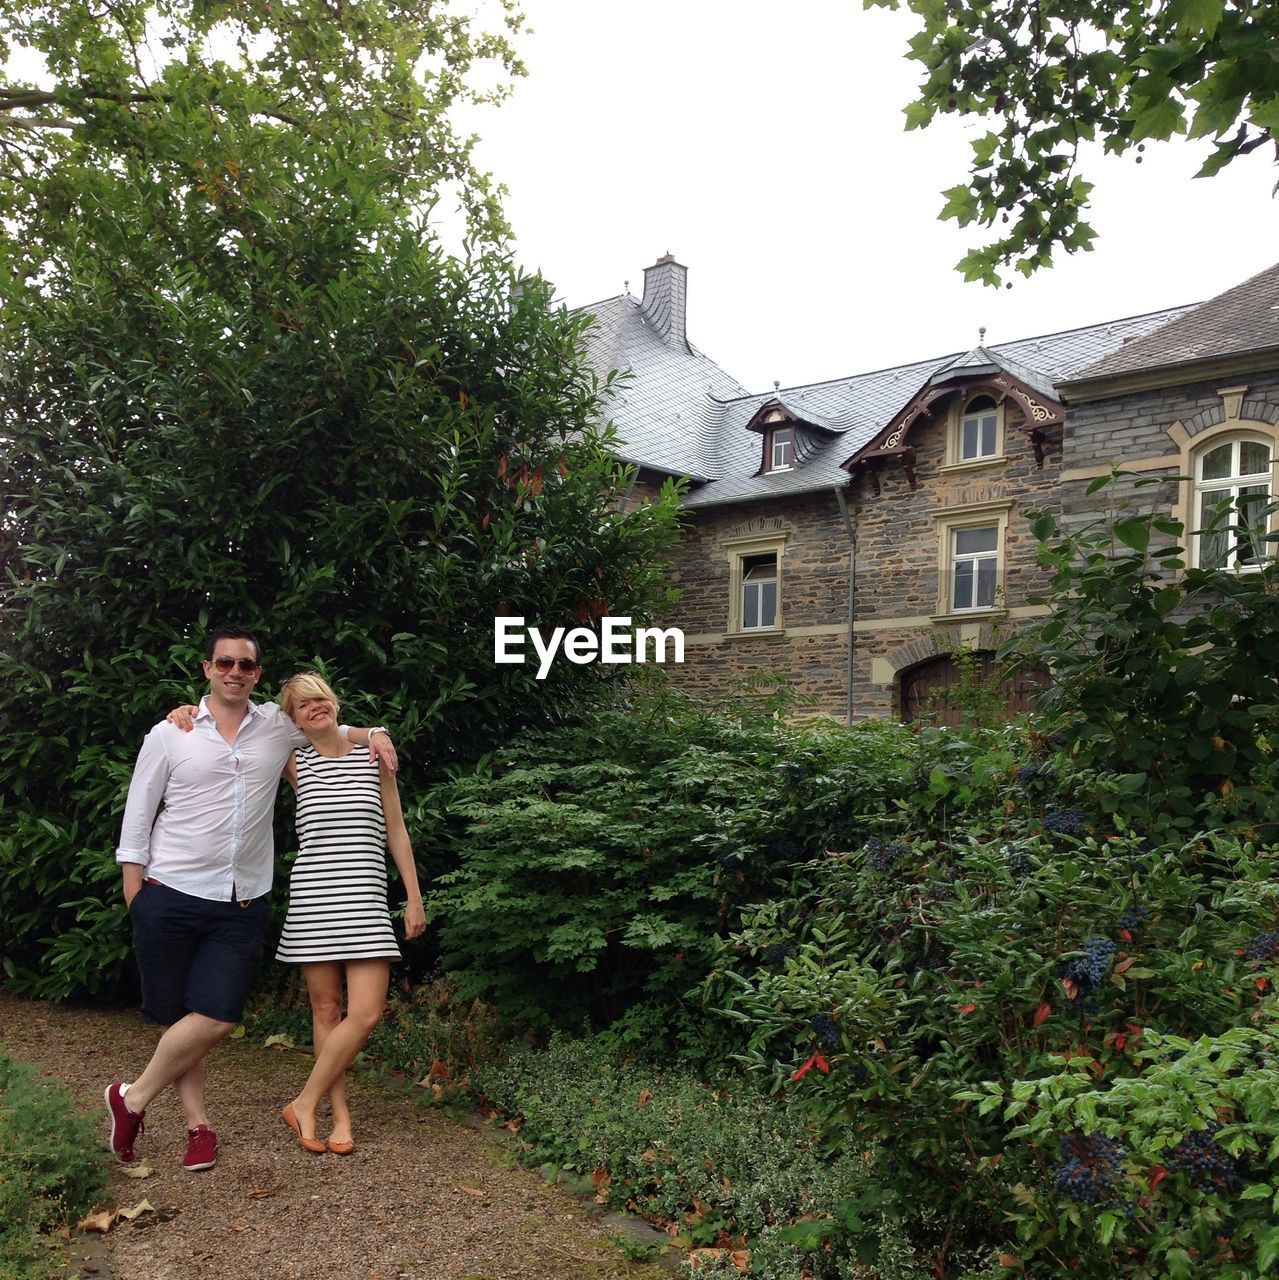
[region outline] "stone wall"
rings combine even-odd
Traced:
[[[785,673],[789,687],[805,701],[798,714],[845,716],[849,553],[848,540],[833,491],[825,491],[756,503],[691,509],[671,578],[682,591],[682,600],[665,622],[682,627],[686,637],[684,666],[667,668],[671,678],[685,688],[718,693],[727,691],[738,681],[762,675]],[[724,540],[755,535],[786,534],[781,566],[781,632],[763,635],[729,634],[731,557]]]
[[[1126,501],[1143,510],[1158,507],[1188,520],[1187,485],[1176,478],[1192,471],[1195,450],[1216,434],[1226,435],[1235,430],[1275,435],[1279,417],[1279,372],[1202,382],[1069,405],[1065,429],[1062,483],[1063,526],[1073,529],[1095,519],[1113,515],[1118,502]],[[1113,464],[1148,477],[1165,477],[1165,484],[1137,486],[1135,479],[1124,479],[1089,496],[1086,491],[1093,478],[1106,473]]]
[[[898,714],[898,680],[903,670],[963,645],[990,649],[1041,609],[1027,602],[1047,584],[1035,562],[1037,546],[1025,517],[1030,508],[1056,509],[1061,461],[1061,429],[1049,428],[1042,443],[1042,467],[1030,439],[1017,428],[1022,419],[1010,406],[1005,426],[1003,458],[977,467],[946,466],[946,423],[940,418],[916,427],[910,439],[915,451],[915,488],[900,462],[892,458],[876,464],[880,491],[877,495],[870,475],[859,475],[854,492],[858,543],[854,704],[861,714],[886,716]],[[942,577],[942,517],[974,507],[1006,512],[999,607],[988,612],[949,614]]]
[[[964,644],[988,649],[1041,610],[1026,603],[1046,582],[1035,564],[1036,545],[1025,518],[1027,508],[1056,505],[1061,456],[1060,429],[1050,429],[1042,445],[1042,467],[1010,408],[1003,459],[973,467],[947,467],[945,418],[921,424],[911,439],[916,451],[915,488],[895,458],[877,464],[880,492],[863,472],[847,495],[857,540],[852,714],[855,719],[896,715],[899,672]],[[667,621],[686,631],[685,664],[669,670],[673,680],[687,688],[719,693],[744,677],[781,671],[794,691],[811,701],[807,714],[847,715],[849,543],[834,492],[824,491],[747,504],[692,509],[671,577],[684,596]],[[999,608],[950,616],[939,604],[939,545],[943,535],[936,514],[976,504],[1001,507],[1006,524]],[[786,535],[781,571],[782,631],[769,635],[730,634],[731,542],[736,537]]]

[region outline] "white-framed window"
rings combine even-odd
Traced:
[[[936,509],[931,514],[938,531],[938,583],[936,619],[999,611],[1007,607],[1004,589],[1005,549],[1008,523],[1013,504],[1011,499],[993,499],[956,507]]]
[[[1198,568],[1244,570],[1258,568],[1269,552],[1265,540],[1269,520],[1265,510],[1272,497],[1272,444],[1262,438],[1240,436],[1205,445],[1196,455],[1194,468],[1195,496],[1194,508],[1195,557]]]
[[[779,578],[776,552],[742,557],[741,594],[741,630],[776,629],[778,614],[778,592]]]
[[[726,537],[720,544],[728,556],[729,588],[727,634],[743,636],[767,633],[780,634],[783,628],[784,596],[785,591],[783,567],[788,531],[784,529],[768,529]]]
[[[990,394],[980,393],[965,400],[957,398],[951,405],[947,466],[968,467],[1000,461],[1003,457],[1004,411]]]
[[[999,526],[997,522],[951,529],[949,606],[952,612],[987,610],[995,607],[999,565]]]
[[[992,397],[984,395],[975,398],[966,405],[960,419],[958,439],[957,461],[971,461],[996,456],[998,452],[998,409]]]
[[[793,467],[794,451],[794,428],[790,426],[778,426],[771,431],[769,439],[769,471],[789,470]]]

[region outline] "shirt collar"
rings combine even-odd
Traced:
[[[209,706],[208,696],[206,695],[201,698],[197,713],[194,718],[196,721],[213,718],[212,712]],[[264,715],[263,705],[251,701],[247,704],[249,716],[260,716]]]

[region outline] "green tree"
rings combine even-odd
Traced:
[[[1028,275],[1050,263],[1055,249],[1089,249],[1096,234],[1084,217],[1091,185],[1080,173],[1086,144],[1099,143],[1115,155],[1181,134],[1213,142],[1198,176],[1211,176],[1240,156],[1273,142],[1279,119],[1279,65],[1272,53],[1279,34],[1279,6],[1242,0],[1157,0],[1153,3],[1053,0],[1028,5],[1017,0],[904,0],[925,25],[910,42],[910,56],[927,71],[918,97],[906,110],[907,128],[923,128],[945,113],[991,121],[992,128],[972,142],[970,182],[948,189],[942,217],[996,229],[995,239],[965,255],[958,265],[966,278],[996,285],[1009,267]],[[865,0],[865,5],[898,8],[902,0]]]
[[[50,995],[112,983],[128,953],[112,856],[128,773],[142,732],[169,706],[198,690],[201,635],[217,621],[241,621],[264,637],[268,686],[301,665],[325,660],[353,719],[390,721],[407,759],[410,801],[425,768],[482,752],[517,725],[554,722],[603,685],[601,668],[557,663],[541,682],[530,667],[493,665],[493,616],[505,613],[570,626],[608,612],[645,616],[666,597],[660,570],[675,529],[674,495],[624,515],[608,434],[597,427],[599,381],[580,356],[583,321],[552,305],[547,285],[517,278],[501,240],[500,216],[446,118],[471,70],[496,49],[442,10],[374,1],[333,9],[303,1],[255,8],[232,65],[209,56],[213,21],[236,6],[113,6],[109,29],[76,3],[0,20],[0,34],[44,51],[69,126],[7,131],[0,176],[0,207],[11,228],[0,276],[0,764],[0,948],[7,967]],[[420,211],[460,177],[470,232],[464,259],[444,253]],[[173,56],[141,91],[124,92],[157,48]],[[424,50],[440,53],[446,69],[420,83],[411,73]]]
[[[1043,724],[1078,762],[1107,772],[1114,811],[1142,830],[1229,828],[1271,840],[1279,826],[1274,743],[1279,730],[1279,601],[1274,561],[1244,572],[1188,566],[1183,547],[1186,529],[1162,510],[1141,510],[1132,497],[1118,500],[1104,516],[1071,531],[1063,531],[1049,511],[1028,512],[1040,561],[1052,574],[1044,601],[1052,613],[1032,623],[1011,643],[1010,650],[1053,669],[1053,683],[1038,699]],[[1166,482],[1115,471],[1091,482],[1089,494],[1127,483],[1131,495]],[[1269,517],[1271,506],[1218,513],[1218,528],[1227,523],[1241,534]]]

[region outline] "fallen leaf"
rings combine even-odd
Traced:
[[[85,1216],[77,1225],[80,1230],[100,1232],[104,1234],[110,1230],[115,1220],[115,1214],[109,1210],[104,1210]]]
[[[248,1224],[242,1221],[236,1221],[229,1223],[230,1229],[238,1233],[242,1233],[250,1229],[249,1228]]]
[[[1021,1261],[1020,1256],[1009,1253],[999,1253],[998,1260],[1000,1265],[1007,1268],[1011,1268],[1019,1266]]]
[[[437,1057],[435,1057],[427,1074],[429,1078],[446,1081],[451,1078],[452,1073],[448,1065]]]
[[[750,1261],[750,1254],[748,1250],[736,1250],[729,1253],[729,1259],[740,1273],[745,1273],[749,1271]]]
[[[295,1047],[292,1037],[286,1034],[276,1034],[268,1036],[264,1043],[265,1047],[270,1048],[276,1048],[291,1049]]]
[[[973,1003],[968,1003],[957,1006],[957,1011],[964,1014],[970,1013],[976,1011],[977,1005]]]
[[[248,1192],[250,1199],[259,1200],[273,1196],[277,1193],[274,1188],[264,1187],[254,1187]]]
[[[602,1184],[610,1182],[611,1178],[611,1173],[606,1169],[602,1167],[598,1167],[593,1171],[592,1178],[593,1185],[598,1188]]]
[[[652,1093],[649,1089],[645,1089],[640,1092],[637,1103],[637,1108],[644,1108],[651,1099]]]
[[[131,1221],[135,1219],[144,1213],[157,1211],[148,1199],[144,1199],[132,1207],[122,1207],[117,1210],[116,1217]]]
[[[152,1166],[145,1159],[134,1163],[121,1165],[120,1170],[125,1176],[136,1179],[140,1179],[152,1176],[155,1172]]]
[[[523,1116],[513,1116],[498,1127],[518,1134],[524,1122]]]
[[[456,1189],[467,1195],[475,1197],[483,1197],[487,1194],[483,1189],[456,1184]]]

